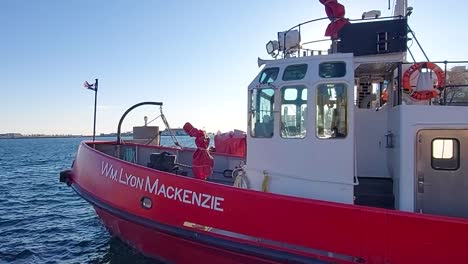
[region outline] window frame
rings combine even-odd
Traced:
[[[266,68],[260,73],[259,78],[258,80],[259,84],[262,84],[266,85],[274,83],[278,78],[280,75],[280,67],[268,67],[270,68]],[[268,71],[269,70],[277,70],[276,77],[272,82],[265,81],[267,82],[262,82],[262,77],[264,73]]]
[[[306,107],[309,112],[309,94],[311,90],[309,86],[303,83],[299,83],[297,84],[289,84],[283,85],[279,90],[280,96],[280,103],[278,107],[280,112],[279,115],[279,134],[282,139],[306,139],[308,132],[308,128],[310,128],[307,111],[304,120],[305,133],[304,136],[298,137],[287,137],[283,136],[283,113],[282,108],[286,101],[287,102],[301,101],[305,101]],[[285,90],[295,88],[297,92],[295,100],[284,100]],[[305,89],[307,92],[307,96],[305,100],[302,98],[302,94]],[[301,92],[299,92],[298,88],[302,88]],[[298,107],[302,109],[302,103]],[[286,105],[290,105],[293,103],[286,103]],[[296,113],[298,111],[296,107]],[[300,135],[300,130],[299,133]]]
[[[440,171],[456,171],[460,169],[460,143],[459,139],[455,138],[441,137],[436,137],[438,138],[433,138],[431,141],[431,145],[430,149],[431,149],[430,155],[431,159],[431,167],[433,170]],[[440,158],[435,158],[434,155],[434,142],[437,140],[451,140],[453,143],[453,150],[452,157],[448,159]],[[447,165],[451,162],[456,162],[456,167],[453,168]],[[437,162],[439,166],[434,166],[434,162]],[[443,166],[447,166],[444,169]],[[443,163],[447,163],[448,164],[443,164]]]
[[[296,81],[300,81],[306,79],[306,77],[308,73],[309,69],[309,64],[307,63],[301,63],[297,64],[290,64],[285,67],[283,71],[281,80],[284,82]],[[295,67],[304,66],[305,64],[305,69],[304,76],[302,78],[298,79],[291,79],[285,80],[285,75],[288,71],[286,70],[291,67]]]
[[[327,61],[319,63],[318,68],[318,77],[323,79],[327,80],[335,78],[342,78],[346,77],[347,73],[347,63],[344,61]],[[326,64],[331,64],[335,63],[344,64],[344,71],[345,71],[343,76],[341,76],[325,77],[321,75],[321,65]]]
[[[350,86],[347,82],[339,81],[335,81],[329,80],[331,81],[325,81],[317,83],[315,85],[314,89],[315,89],[314,93],[315,91],[314,120],[314,128],[315,132],[314,133],[317,139],[322,140],[331,140],[329,139],[338,140],[345,140],[348,138],[350,131],[349,126],[350,128],[350,122],[349,124],[351,110],[350,109],[350,102],[349,104],[350,97],[349,86]],[[320,137],[318,133],[318,125],[319,127],[318,116],[319,112],[317,108],[318,108],[319,94],[319,87],[323,85],[330,85],[328,84],[339,85],[343,85],[345,89],[346,93],[346,109],[345,107],[346,113],[345,117],[346,135],[343,137]]]
[[[274,134],[275,126],[275,119],[274,115],[275,111],[276,103],[275,104],[276,89],[270,86],[267,86],[269,87],[250,89],[249,102],[249,107],[248,120],[250,129],[249,133],[251,138],[260,139],[270,139],[274,137],[275,137],[275,132]],[[253,114],[257,115],[257,113],[261,111],[259,109],[257,112],[256,108],[257,102],[253,100],[253,93],[257,91],[256,98],[258,95],[258,91],[260,91],[261,90],[272,90],[273,92],[273,96],[272,94],[273,99],[271,104],[270,116],[272,124],[272,128],[271,129],[272,135],[270,136],[260,136],[256,135],[255,131],[256,127],[255,125],[257,122],[254,123],[253,120],[252,116]],[[261,124],[266,124],[262,122]]]

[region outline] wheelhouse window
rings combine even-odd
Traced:
[[[281,137],[286,138],[304,138],[306,135],[306,123],[307,101],[307,88],[304,86],[289,86],[281,88]]]
[[[260,76],[260,80],[258,81],[262,84],[265,84],[272,83],[277,79],[279,71],[279,68],[277,67],[273,68],[268,68],[264,70]]]
[[[432,151],[432,155],[431,164],[432,168],[436,170],[457,170],[459,167],[459,141],[456,139],[446,139],[448,138],[443,139],[439,138],[432,141],[432,145],[431,147]]]
[[[308,65],[306,64],[299,64],[297,65],[291,65],[286,67],[283,74],[282,80],[285,81],[300,80],[304,78],[307,72]]]
[[[344,77],[346,74],[346,63],[344,62],[325,62],[319,64],[319,76],[322,78],[337,78]]]
[[[268,88],[263,89],[255,89],[251,91],[250,118],[251,136],[259,138],[269,138],[273,137],[274,111],[274,89]]]
[[[316,129],[317,137],[326,139],[327,138],[343,138],[347,136],[347,85],[338,83],[330,83],[328,84],[322,84],[317,87],[317,100],[316,123]]]

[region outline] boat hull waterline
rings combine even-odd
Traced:
[[[153,170],[112,157],[92,148],[92,144],[113,144],[112,142],[102,143],[82,142],[79,148],[68,182],[76,192],[93,205],[104,224],[111,234],[121,239],[144,254],[171,263],[193,263],[193,259],[207,263],[281,263],[289,260],[295,263],[465,263],[468,259],[468,221],[463,219],[402,212],[383,209],[334,203],[241,189]],[[151,208],[144,208],[142,200],[151,200]]]

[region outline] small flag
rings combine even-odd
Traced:
[[[96,91],[95,84],[89,84],[86,80],[83,85],[84,87],[85,88],[91,90]]]

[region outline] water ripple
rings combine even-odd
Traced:
[[[61,170],[69,168],[77,150],[79,143],[82,139],[71,138],[67,139],[28,139],[0,140],[0,263],[58,263],[62,264],[81,263],[113,264],[120,263],[154,263],[154,261],[144,257],[116,239],[111,238],[105,229],[91,206],[65,185],[58,182],[58,174]]]

